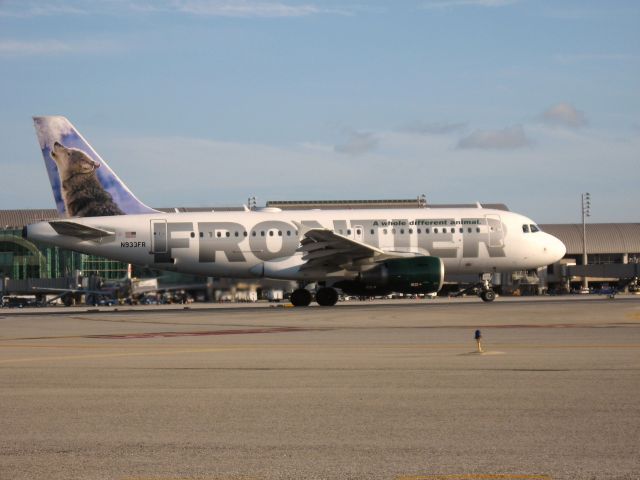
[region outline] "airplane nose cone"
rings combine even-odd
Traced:
[[[551,263],[557,262],[565,256],[566,252],[566,247],[562,241],[555,237],[549,234],[549,241],[547,247],[547,252]]]

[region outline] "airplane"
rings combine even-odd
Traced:
[[[322,306],[336,305],[340,291],[347,295],[376,296],[395,292],[407,294],[433,294],[441,289],[446,275],[477,275],[477,292],[484,302],[494,301],[495,296],[490,279],[494,273],[535,269],[557,262],[565,255],[566,248],[559,239],[542,231],[532,219],[514,212],[484,208],[478,203],[475,208],[440,208],[301,210],[289,211],[266,207],[233,212],[164,213],[148,207],[135,196],[66,118],[61,116],[34,116],[35,128],[59,213],[65,218],[31,224],[24,228],[23,235],[27,239],[151,268],[217,277],[286,279],[300,282],[289,299],[295,307],[309,306],[314,296],[308,287],[315,284],[315,301]]]
[[[78,304],[84,296],[86,305],[97,305],[101,302],[114,305],[123,302],[136,304],[143,297],[147,295],[173,292],[181,295],[186,292],[197,290],[205,290],[207,287],[206,283],[171,283],[159,285],[158,278],[132,278],[129,273],[126,277],[116,279],[104,280],[97,275],[90,274],[87,288],[82,286],[64,288],[56,287],[32,287],[32,291],[39,297],[44,297],[38,302],[42,305],[52,304],[59,300],[67,307]],[[44,298],[45,295],[54,295],[49,298]]]

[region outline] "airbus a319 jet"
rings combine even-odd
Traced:
[[[440,208],[305,210],[285,211],[273,208],[229,212],[165,213],[149,208],[133,194],[64,116],[34,117],[35,127],[59,213],[65,218],[28,225],[22,234],[29,239],[81,252],[154,268],[215,277],[287,279],[300,282],[291,296],[292,305],[299,307],[307,306],[314,300],[322,306],[332,306],[337,302],[340,291],[350,295],[383,295],[393,292],[409,294],[427,294],[439,291],[447,275],[478,275],[479,296],[487,302],[495,298],[489,279],[493,273],[535,269],[556,262],[564,256],[566,249],[560,240],[542,231],[531,218],[513,212],[483,208]],[[303,287],[315,284],[315,293]]]

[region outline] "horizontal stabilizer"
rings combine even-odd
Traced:
[[[51,221],[49,223],[56,232],[61,235],[72,236],[84,240],[95,240],[115,235],[115,232],[105,230],[85,225],[71,221]]]

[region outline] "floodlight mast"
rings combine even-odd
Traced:
[[[590,216],[590,193],[587,192],[582,194],[582,216],[583,238],[583,254],[582,263],[585,267],[588,263],[587,249],[586,232],[586,218]],[[582,293],[588,293],[589,291],[588,278],[585,271],[585,274],[583,275],[582,284]]]

